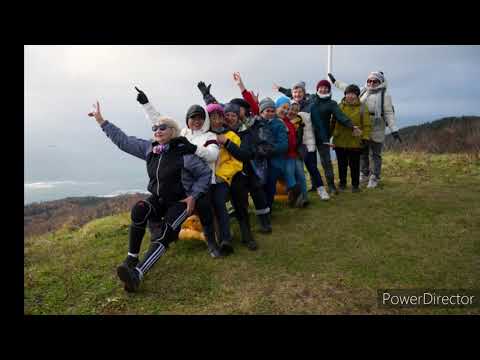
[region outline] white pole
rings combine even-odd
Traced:
[[[332,73],[332,61],[333,45],[328,45],[328,55],[327,70],[327,74],[330,73]]]

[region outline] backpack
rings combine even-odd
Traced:
[[[275,143],[273,134],[271,130],[264,120],[259,117],[257,117],[254,125],[250,128],[252,132],[253,138],[253,144],[256,158],[266,158],[270,157],[274,149],[274,143]]]

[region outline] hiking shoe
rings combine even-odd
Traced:
[[[352,193],[358,193],[362,191],[360,189],[357,185],[357,187],[352,187]]]
[[[128,255],[127,256],[123,262],[122,265],[124,265],[128,267],[133,269],[134,268],[138,265],[139,261],[138,257],[135,257]]]
[[[137,291],[141,281],[140,276],[139,270],[136,268],[130,268],[124,264],[121,264],[117,269],[117,274],[121,281],[124,282],[124,289],[128,292],[135,292]]]
[[[291,188],[287,191],[288,193],[288,204],[290,207],[294,207],[296,204],[298,200],[301,195],[301,190],[299,185],[297,184]]]
[[[335,185],[333,184],[329,186],[329,190],[331,194],[336,195],[340,194],[339,193],[339,192]]]
[[[322,186],[318,188],[317,191],[321,199],[322,200],[326,201],[330,199],[330,198],[329,194],[328,194],[323,186]]]
[[[379,180],[377,179],[375,175],[372,174],[370,177],[367,187],[368,188],[376,188],[378,185]]]
[[[346,189],[346,184],[339,184],[339,191],[344,192]]]
[[[259,221],[260,227],[259,229],[259,232],[264,233],[272,233],[272,228],[269,216],[269,214],[261,214],[256,216]]]
[[[223,256],[221,252],[216,245],[211,244],[213,245],[208,244],[208,251],[211,257],[214,258],[219,258]]]
[[[258,250],[257,249],[258,247],[256,241],[253,239],[250,240],[250,241],[246,243],[248,249],[252,251]]]
[[[369,177],[365,175],[362,173],[360,173],[360,177],[359,181],[361,185],[364,184],[365,184],[369,181]]]

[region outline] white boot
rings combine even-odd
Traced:
[[[323,186],[320,186],[317,190],[317,192],[322,200],[326,201],[330,199],[329,194],[328,194]]]
[[[378,184],[378,180],[374,174],[373,173],[370,177],[367,187],[368,188],[376,188]]]

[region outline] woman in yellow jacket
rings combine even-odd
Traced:
[[[226,205],[230,186],[234,175],[243,170],[243,163],[232,156],[228,150],[221,144],[218,160],[215,165],[215,184],[211,184],[211,191],[215,215],[218,221],[220,234],[219,242],[221,251],[223,255],[228,255],[233,252],[232,237],[229,226],[229,217]],[[224,118],[224,108],[219,104],[212,103],[207,106],[207,111],[210,118],[210,131],[216,133],[218,138],[224,138],[229,140],[236,145],[240,146],[241,141],[239,136],[225,125]]]
[[[361,151],[365,143],[369,139],[371,130],[371,124],[369,112],[367,105],[359,101],[360,88],[352,83],[345,90],[345,96],[342,100],[339,106],[343,113],[352,120],[354,126],[359,127],[361,131],[360,136],[352,131],[352,129],[345,127],[334,119],[332,120],[333,134],[333,143],[335,146],[340,181],[339,186],[339,190],[343,192],[346,188],[347,178],[347,168],[349,167],[351,176],[352,192],[359,192],[360,166],[360,157]]]

